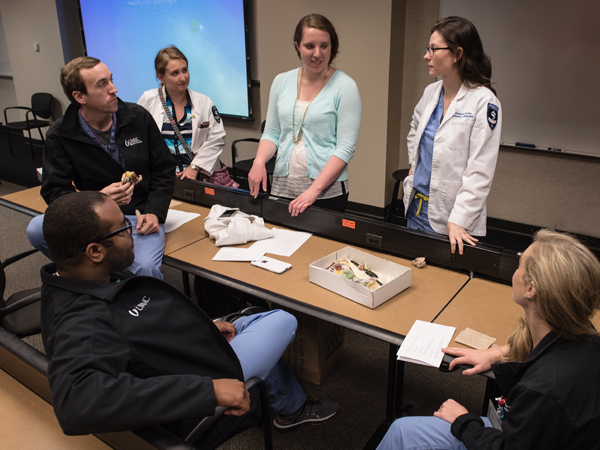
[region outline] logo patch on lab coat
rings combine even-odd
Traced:
[[[220,117],[219,113],[216,106],[212,106],[212,111],[214,118],[217,123],[220,123],[221,118]]]
[[[498,118],[498,110],[499,110],[498,106],[494,105],[495,104],[488,103],[487,118],[488,123],[492,131],[494,130],[497,124]]]

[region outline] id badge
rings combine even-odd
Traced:
[[[499,415],[490,398],[489,402],[487,416],[491,423],[494,428],[501,431],[502,429],[502,425],[501,421],[499,417]]]

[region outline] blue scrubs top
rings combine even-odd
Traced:
[[[415,171],[413,186],[417,193],[429,196],[431,178],[434,138],[440,126],[443,113],[443,100],[444,90],[442,87],[438,103],[431,116],[420,140],[418,150],[419,154]],[[428,201],[423,201],[418,218],[416,215],[421,200],[415,197],[411,203],[407,214],[408,222],[408,227],[424,231],[434,232],[428,220]]]

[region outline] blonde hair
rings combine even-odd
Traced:
[[[569,235],[550,230],[544,229],[536,233],[529,255],[524,264],[524,273],[522,281],[527,284],[532,282],[536,292],[535,299],[540,316],[551,326],[555,333],[569,339],[581,338],[590,334],[598,334],[589,320],[600,307],[600,262],[588,248],[575,238]],[[523,316],[509,338],[510,351],[508,359],[514,361],[522,361],[530,353],[532,345],[531,333]]]
[[[169,46],[160,50],[157,54],[155,58],[155,69],[157,77],[165,75],[166,68],[170,60],[174,59],[178,59],[185,60],[186,64],[189,64],[186,57],[177,47],[173,46]]]

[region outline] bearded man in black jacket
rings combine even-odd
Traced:
[[[136,277],[123,271],[135,258],[130,223],[113,200],[100,192],[86,191],[60,197],[48,207],[44,224],[44,235],[55,262],[42,268],[42,334],[45,348],[50,359],[48,372],[56,415],[66,435],[129,430],[159,423],[184,437],[201,418],[214,414],[215,406],[225,406],[227,415],[240,416],[249,411],[250,399],[242,381],[257,376],[266,381],[271,406],[276,410],[275,427],[289,430],[305,423],[323,423],[337,415],[338,403],[308,399],[281,355],[294,337],[297,321],[291,314],[278,310],[242,317],[233,324],[212,320],[186,296],[163,281],[150,277]]]

